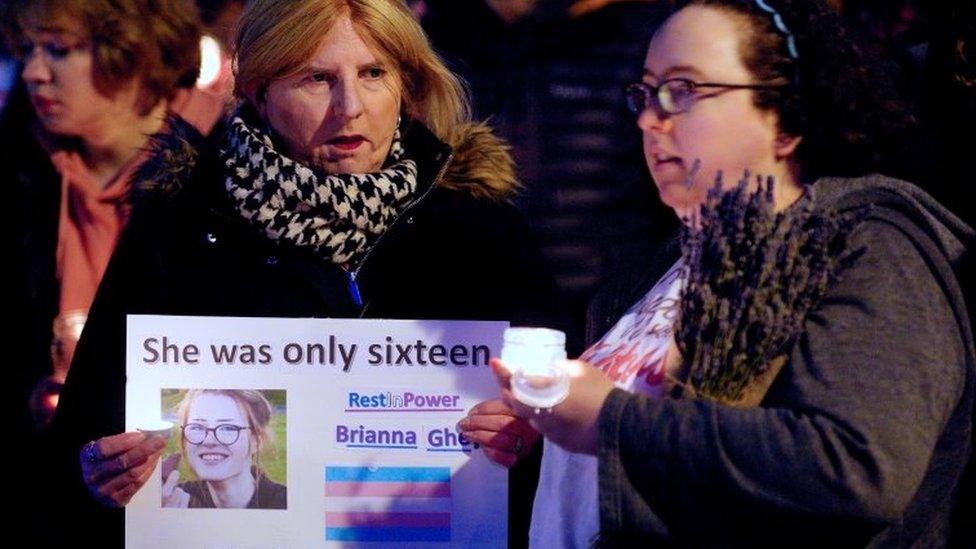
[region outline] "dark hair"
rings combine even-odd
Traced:
[[[78,27],[84,38],[91,40],[96,90],[108,96],[122,84],[134,78],[141,79],[143,89],[139,104],[140,111],[147,112],[161,99],[170,99],[179,87],[192,87],[198,74],[200,59],[200,24],[194,4],[189,0],[15,0],[9,8],[6,32],[15,51],[22,37],[24,28],[40,24],[47,28]]]
[[[746,25],[747,31],[740,42],[740,51],[744,64],[758,83],[784,84],[782,87],[755,91],[755,103],[759,108],[775,111],[779,116],[781,130],[785,133],[803,137],[795,155],[804,181],[810,181],[822,176],[852,176],[885,170],[903,147],[915,125],[915,118],[907,102],[903,100],[890,71],[845,25],[839,15],[817,0],[770,0],[766,2],[779,13],[786,27],[794,37],[798,58],[793,60],[787,47],[786,34],[775,26],[772,15],[760,9],[755,0],[688,0],[678,4],[677,9],[692,5],[712,7],[733,15]]]
[[[246,0],[196,0],[195,2],[202,22],[205,26],[209,26],[215,22],[223,11],[231,7],[244,6]]]

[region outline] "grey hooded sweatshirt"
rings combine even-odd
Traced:
[[[848,244],[860,254],[807,318],[787,363],[759,408],[739,409],[702,401],[646,398],[615,389],[602,407],[599,422],[599,489],[602,543],[607,545],[696,546],[938,547],[947,545],[950,517],[958,505],[959,486],[972,449],[975,360],[968,316],[955,271],[974,238],[974,231],[915,186],[879,176],[852,179],[824,178],[810,186],[809,195],[818,209],[844,211],[870,205],[868,218],[854,229]]]

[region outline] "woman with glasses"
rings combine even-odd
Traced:
[[[260,464],[260,459],[273,446],[270,425],[273,412],[271,405],[259,390],[230,390],[194,389],[187,392],[176,411],[181,433],[180,442],[181,455],[196,479],[180,483],[178,470],[166,471],[162,489],[162,506],[167,507],[285,509],[287,504],[286,487],[271,480]]]
[[[608,546],[946,546],[953,514],[959,512],[960,483],[972,448],[974,353],[967,313],[955,272],[974,237],[974,231],[913,185],[875,174],[883,167],[883,148],[906,118],[885,80],[828,9],[810,0],[693,0],[678,7],[651,39],[640,81],[625,88],[644,142],[645,160],[663,201],[685,220],[689,237],[684,255],[665,250],[651,269],[622,278],[592,304],[588,330],[593,345],[577,361],[566,363],[571,379],[567,399],[551,408],[530,409],[512,396],[508,369],[493,360],[505,402],[546,437],[541,477],[532,517],[531,542],[538,547],[585,547],[596,540]],[[788,251],[750,268],[751,254],[732,254],[713,264],[727,275],[729,309],[714,308],[698,277],[704,256],[724,250],[767,250],[761,242],[736,247],[714,227],[729,229],[728,235],[759,234],[741,213],[758,202],[734,202],[743,195],[768,206],[763,217],[803,242],[812,242],[791,219],[833,219],[844,246],[793,250],[790,238],[774,249]],[[775,355],[754,346],[696,378],[684,375],[702,355],[737,342],[718,338],[737,321],[734,312],[752,316],[756,333],[789,327]],[[741,362],[754,369],[752,402],[720,392],[737,379],[717,377]],[[752,311],[736,305],[761,292],[776,296],[815,295],[813,301],[768,302]],[[806,266],[836,265],[820,282],[786,277],[801,260]],[[665,382],[670,379],[696,394],[674,394]],[[753,282],[759,278],[789,283],[772,289]],[[466,432],[481,420],[474,414],[459,425]],[[718,379],[716,387],[696,384],[696,379]]]

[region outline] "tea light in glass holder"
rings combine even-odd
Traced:
[[[557,329],[517,327],[505,329],[504,342],[501,359],[512,373],[511,385],[514,396],[522,403],[535,408],[535,413],[539,414],[562,402],[569,393],[569,378],[561,364],[566,360],[565,341],[565,334]]]

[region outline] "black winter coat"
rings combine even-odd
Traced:
[[[48,152],[39,144],[33,128],[36,120],[23,86],[17,86],[0,120],[0,180],[7,206],[2,234],[6,281],[3,292],[3,311],[9,322],[3,332],[3,347],[7,353],[6,391],[4,401],[13,408],[6,418],[13,418],[13,435],[16,440],[31,439],[35,434],[35,427],[28,406],[29,395],[39,381],[52,373],[51,346],[53,321],[59,311],[60,288],[56,271],[56,258],[61,190],[61,177],[50,161]]]
[[[61,178],[35,136],[33,129],[36,119],[23,85],[19,84],[14,90],[0,120],[0,179],[6,206],[1,233],[5,280],[3,288],[2,311],[6,319],[0,342],[4,351],[4,404],[8,439],[19,449],[10,456],[9,467],[18,474],[11,475],[9,487],[15,493],[28,495],[27,502],[16,507],[9,522],[14,525],[14,538],[18,528],[31,533],[42,526],[43,517],[33,499],[39,490],[36,483],[37,429],[29,404],[32,392],[39,382],[52,373],[51,347],[53,321],[59,311],[60,289],[56,269]]]

